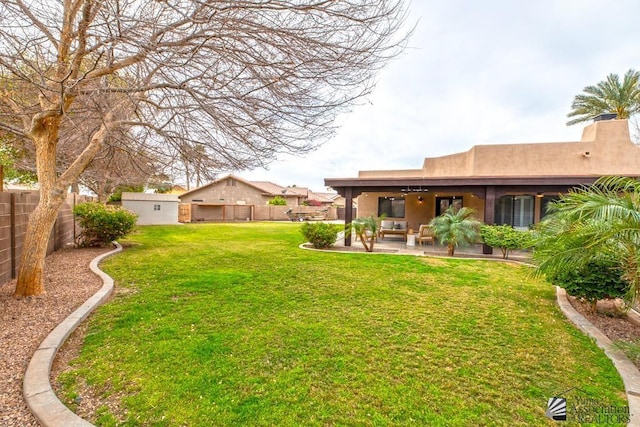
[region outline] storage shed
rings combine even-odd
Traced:
[[[177,195],[167,194],[150,194],[144,193],[122,192],[122,207],[138,215],[137,225],[155,225],[178,224],[178,211],[179,199]]]

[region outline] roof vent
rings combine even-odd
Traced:
[[[602,113],[604,114],[597,115],[597,116],[593,118],[594,122],[601,121],[612,120],[617,119],[617,114],[615,113]]]

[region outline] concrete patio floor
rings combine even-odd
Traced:
[[[423,244],[422,246],[417,243],[412,245],[400,238],[394,236],[392,237],[378,238],[374,245],[374,252],[387,252],[400,254],[415,255],[440,256],[447,257],[447,247],[436,242],[435,244]],[[454,258],[475,258],[502,259],[502,251],[497,248],[493,250],[493,254],[482,254],[482,243],[470,246],[460,246],[455,249]],[[531,253],[526,251],[510,251],[508,259],[512,260],[527,262],[531,260]],[[355,240],[354,235],[352,238],[351,247],[359,251],[364,248],[360,240]],[[345,247],[343,238],[339,238],[336,242],[335,247],[344,250]]]

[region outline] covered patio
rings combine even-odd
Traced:
[[[437,157],[426,157],[421,168],[405,170],[379,170],[359,171],[356,178],[325,178],[325,183],[345,198],[345,223],[350,224],[354,218],[352,206],[355,198],[358,202],[358,217],[383,216],[389,219],[406,221],[408,228],[416,230],[444,212],[449,206],[474,208],[477,218],[487,224],[507,224],[520,229],[527,229],[545,216],[547,204],[573,188],[592,184],[602,176],[613,175],[640,177],[640,147],[631,141],[627,120],[598,120],[584,128],[581,140],[568,142],[476,145],[465,152]],[[482,250],[484,254],[492,254],[492,248],[484,246]],[[344,242],[345,246],[352,245],[349,235]]]
[[[402,205],[402,216],[396,217],[406,219],[409,228],[417,230],[420,224],[426,224],[433,218],[441,214],[449,205],[468,206],[476,210],[478,219],[488,224],[501,223],[513,223],[514,215],[522,216],[517,224],[526,224],[522,227],[538,222],[544,214],[544,209],[547,203],[576,186],[590,184],[596,181],[597,177],[591,176],[559,176],[534,178],[514,177],[504,177],[492,178],[488,177],[412,178],[325,178],[325,184],[330,186],[345,198],[345,225],[353,221],[352,200],[357,197],[360,211],[379,212],[380,206],[388,200],[393,204]],[[486,246],[480,251],[484,254],[492,254],[492,248]],[[351,236],[347,236],[343,245],[351,246]],[[523,214],[524,210],[517,206],[526,205],[528,214]]]

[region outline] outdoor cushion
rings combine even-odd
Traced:
[[[393,229],[394,225],[394,221],[390,220],[385,220],[381,221],[381,228],[384,229]]]
[[[394,221],[394,229],[403,230],[405,230],[407,227],[407,221]]]

